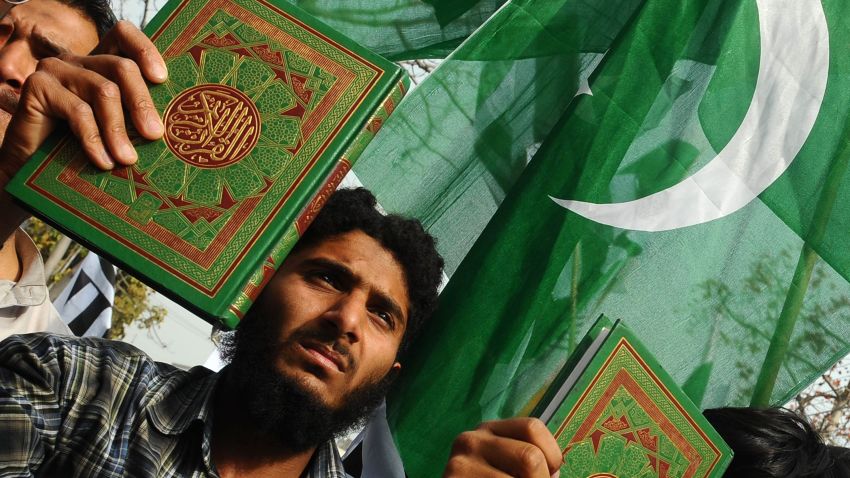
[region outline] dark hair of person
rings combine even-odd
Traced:
[[[846,448],[825,445],[821,438],[807,421],[789,410],[780,408],[719,408],[705,410],[704,415],[734,452],[734,458],[723,477],[770,478],[850,478],[850,454]]]
[[[376,210],[376,198],[365,188],[339,190],[334,193],[298,242],[293,251],[351,231],[360,230],[374,239],[392,254],[401,266],[404,273],[409,300],[408,321],[398,354],[403,355],[418,334],[425,321],[435,310],[438,299],[438,291],[444,263],[437,251],[434,238],[426,232],[419,221],[396,215],[385,215]]]
[[[59,0],[62,2],[76,9],[82,13],[94,23],[96,27],[99,39],[117,23],[117,19],[111,7],[111,0]]]

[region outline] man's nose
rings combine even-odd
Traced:
[[[12,41],[5,44],[0,50],[0,81],[5,84],[11,87],[16,91],[20,91],[28,76],[34,72],[36,68],[37,62],[26,42],[22,41]]]
[[[326,314],[326,318],[337,330],[338,336],[344,336],[351,344],[360,341],[365,320],[368,320],[368,315],[365,297],[356,291],[354,291],[342,297],[335,303],[333,308]]]

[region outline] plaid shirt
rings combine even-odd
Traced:
[[[0,477],[38,476],[113,477],[218,477],[211,456],[212,398],[218,374],[197,366],[188,372],[152,360],[141,351],[126,343],[90,338],[75,338],[42,334],[11,336],[0,344]],[[333,441],[319,446],[303,477],[346,477]]]

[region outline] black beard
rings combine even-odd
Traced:
[[[275,438],[285,447],[294,452],[304,451],[317,446],[355,427],[363,424],[368,414],[381,403],[396,375],[392,371],[382,378],[366,383],[347,394],[336,408],[328,406],[316,393],[297,381],[278,372],[274,366],[278,333],[275,320],[266,320],[248,312],[236,332],[224,338],[221,346],[223,357],[230,362],[220,385],[220,392],[235,402],[248,416],[257,431]]]

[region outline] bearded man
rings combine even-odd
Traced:
[[[284,262],[224,348],[230,364],[219,374],[198,366],[187,372],[156,362],[128,344],[92,338],[72,338],[46,334],[15,335],[0,344],[0,476],[275,476],[310,477],[345,476],[332,438],[357,424],[378,404],[401,369],[401,361],[422,324],[436,306],[442,263],[432,240],[417,221],[378,213],[372,193],[360,189],[337,191]],[[510,471],[512,476],[548,476],[561,465],[559,448],[541,422],[522,419],[490,423],[459,438],[447,476],[492,476],[496,470]]]

